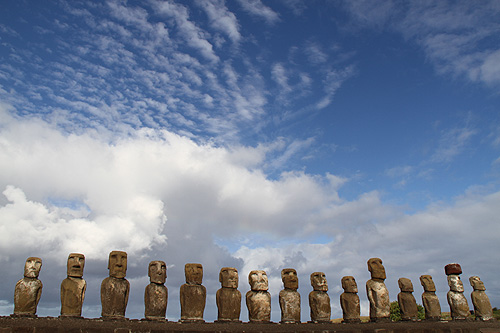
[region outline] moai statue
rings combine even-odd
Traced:
[[[474,308],[475,320],[481,320],[485,321],[494,319],[491,304],[489,299],[485,292],[486,289],[483,283],[478,276],[473,276],[469,278],[470,283],[473,288],[473,292],[471,293],[471,297]]]
[[[469,306],[466,298],[463,293],[464,293],[464,289],[463,284],[459,276],[462,272],[460,265],[456,263],[452,263],[445,266],[445,271],[450,289],[447,294],[447,300],[450,307],[451,316],[453,320],[464,320],[469,319],[470,313]]]
[[[340,300],[341,306],[343,313],[343,322],[348,323],[360,323],[360,300],[357,294],[358,291],[357,284],[353,276],[344,276],[341,280],[341,284],[344,291],[340,296]]]
[[[295,269],[287,268],[289,269],[283,269],[281,272],[282,281],[284,285],[284,289],[280,291],[279,296],[279,300],[281,311],[281,323],[300,323],[300,317],[301,311],[300,306],[301,300],[300,295],[297,291],[298,287],[298,280],[297,273]]]
[[[435,285],[430,275],[421,275],[420,278],[421,285],[423,286],[424,291],[422,295],[422,303],[424,307],[425,311],[425,320],[437,321],[441,320],[441,309],[439,300],[436,294],[435,295],[436,290]]]
[[[42,290],[42,282],[38,278],[42,264],[42,260],[37,257],[28,257],[25,263],[24,272],[24,277],[16,283],[14,297],[14,311],[13,316],[17,316],[36,317],[37,306],[41,296]]]
[[[240,322],[239,318],[241,310],[241,292],[237,289],[239,281],[238,272],[236,268],[229,267],[225,267],[220,270],[219,279],[221,287],[216,294],[216,300],[218,311],[218,317],[217,322]]]
[[[366,282],[366,286],[367,296],[370,303],[370,320],[374,322],[381,322],[390,321],[390,306],[389,293],[385,285],[384,281],[386,277],[385,269],[380,258],[372,258],[367,261],[368,269],[371,274],[371,279]]]
[[[61,286],[61,317],[81,317],[82,307],[85,295],[86,287],[86,281],[82,278],[85,262],[85,256],[82,254],[76,253],[72,253],[68,255],[67,264],[67,278],[62,281]]]
[[[251,289],[251,290],[246,293],[246,304],[248,309],[250,322],[265,323],[270,322],[271,312],[271,297],[268,291],[268,280],[266,272],[261,270],[254,270],[249,273],[248,279]]]
[[[398,302],[401,312],[402,320],[407,321],[418,321],[418,310],[416,301],[413,295],[413,285],[410,279],[406,278],[401,278],[398,280],[398,284],[401,291],[397,296]]]
[[[146,286],[144,295],[145,309],[145,319],[150,320],[165,320],[168,298],[168,289],[164,284],[167,277],[167,270],[165,262],[161,261],[150,261],[148,268],[148,275],[150,279],[150,284]]]
[[[321,272],[315,272],[310,275],[311,284],[313,291],[309,293],[309,301],[311,322],[315,323],[330,322],[331,310],[330,299],[328,293],[328,286],[326,278],[325,273]]]
[[[193,263],[189,263],[185,265],[185,275],[186,283],[181,286],[180,291],[181,317],[180,322],[204,322],[203,318],[206,300],[206,288],[202,285],[203,273],[203,268],[201,264]]]
[[[112,251],[109,255],[108,266],[109,272],[109,276],[102,281],[101,288],[101,299],[102,311],[101,315],[103,319],[125,319],[125,313],[128,301],[130,286],[129,282],[125,279],[127,267],[127,253],[122,251]]]

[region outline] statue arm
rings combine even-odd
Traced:
[[[373,293],[373,289],[370,286],[368,282],[367,281],[366,287],[367,297],[370,303],[370,304],[374,304],[375,301]]]
[[[124,298],[125,307],[128,303],[129,295],[130,286],[130,282],[129,284],[128,280],[125,280],[127,284],[126,290],[125,293],[125,300]]]
[[[85,297],[85,295],[87,285],[85,280],[83,281],[84,283],[82,290],[81,299],[82,303],[82,305]]]
[[[35,304],[35,306],[37,306],[41,297],[43,284],[41,283],[43,282],[39,281],[40,282],[39,287],[37,290],[37,294]]]

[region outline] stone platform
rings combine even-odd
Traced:
[[[104,321],[100,319],[63,319],[50,317],[32,318],[22,318],[0,317],[0,333],[51,333],[56,332],[79,333],[146,333],[175,332],[323,332],[393,333],[405,332],[412,333],[424,333],[439,332],[460,333],[464,332],[500,333],[500,322],[496,320],[487,322],[468,321],[432,322],[423,321],[419,322],[364,323],[356,324],[339,324],[335,323],[321,324],[304,323],[298,324],[286,324],[272,323],[266,324],[244,323],[189,323],[167,322],[157,322],[142,320],[108,320]]]

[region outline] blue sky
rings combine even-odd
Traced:
[[[235,266],[240,272],[240,291],[247,291],[246,276],[251,269],[267,269],[273,298],[273,320],[279,321],[280,270],[292,264],[300,274],[304,322],[308,319],[307,295],[309,273],[324,270],[329,280],[334,318],[342,316],[337,301],[343,274],[357,278],[364,313],[368,310],[363,285],[367,278],[366,261],[372,256],[381,256],[386,266],[391,299],[396,299],[398,277],[411,277],[418,295],[420,274],[434,274],[443,310],[447,309],[443,266],[454,261],[463,264],[466,289],[469,275],[481,275],[494,306],[500,303],[499,271],[490,255],[498,251],[500,192],[500,3],[496,1],[427,2],[204,0],[183,1],[5,2],[0,5],[0,157],[0,213],[2,281],[7,281],[0,291],[0,313],[12,313],[12,291],[27,256],[40,255],[44,261],[41,278],[46,285],[39,308],[40,315],[58,315],[58,281],[64,278],[65,259],[70,252],[83,252],[87,257],[86,278],[89,284],[83,316],[99,317],[98,283],[106,276],[106,257],[111,250],[127,250],[130,262],[129,275],[133,289],[127,315],[132,318],[142,318],[142,291],[147,282],[145,268],[150,260],[165,260],[169,266],[169,319],[178,318],[178,289],[183,282],[183,265],[188,262],[203,263],[208,294],[206,320],[215,320],[214,299],[220,267]]]

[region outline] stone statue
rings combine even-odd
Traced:
[[[109,253],[108,267],[110,276],[104,279],[101,285],[101,297],[102,311],[101,315],[103,319],[125,319],[125,313],[129,295],[130,286],[129,282],[125,279],[127,267],[127,253],[122,251],[113,251]]]
[[[271,310],[271,297],[268,291],[268,280],[266,272],[261,270],[254,270],[249,273],[248,279],[251,289],[251,290],[246,293],[246,304],[248,309],[250,322],[270,322]]]
[[[406,278],[401,278],[398,280],[398,284],[401,291],[397,297],[401,312],[402,320],[407,321],[418,321],[418,310],[416,301],[413,295],[413,285],[410,279]]]
[[[310,275],[311,285],[313,287],[313,291],[309,293],[309,301],[311,322],[316,323],[326,322],[330,322],[331,310],[330,299],[328,293],[328,286],[326,278],[325,273],[321,272],[315,272]]]
[[[220,270],[219,279],[221,287],[216,294],[216,300],[218,311],[218,322],[240,322],[239,318],[241,310],[241,292],[237,289],[239,281],[238,272],[236,268],[229,267],[225,267]]]
[[[371,279],[367,281],[366,286],[367,296],[370,303],[370,321],[377,322],[390,321],[390,307],[389,294],[384,282],[386,278],[385,269],[380,258],[372,258],[367,261],[369,271],[371,274]]]
[[[441,309],[439,300],[436,294],[435,295],[436,290],[435,285],[430,275],[421,275],[420,278],[421,285],[423,286],[424,291],[422,295],[422,303],[424,307],[425,311],[425,319],[428,320],[438,321],[441,320]]]
[[[489,299],[485,292],[486,289],[483,283],[478,276],[473,276],[469,278],[470,283],[473,288],[473,292],[471,293],[471,297],[474,308],[475,320],[481,320],[485,321],[494,319],[491,304]]]
[[[148,320],[165,320],[168,298],[168,289],[164,284],[167,277],[167,270],[165,262],[161,261],[150,261],[148,268],[148,275],[150,279],[150,284],[146,286],[144,295],[145,309],[145,318]]]
[[[203,273],[203,268],[201,264],[191,263],[185,264],[185,275],[186,283],[181,286],[180,291],[181,317],[180,322],[204,322],[203,318],[206,300],[206,288],[202,285]]]
[[[445,271],[450,289],[447,294],[447,300],[450,307],[451,316],[453,320],[462,320],[469,319],[470,313],[469,306],[467,301],[464,295],[464,289],[463,284],[459,276],[462,272],[461,268],[459,264],[453,263],[445,266]]]
[[[301,312],[300,306],[301,300],[300,295],[297,291],[298,287],[298,280],[297,273],[295,269],[287,268],[289,269],[283,269],[281,272],[282,281],[284,285],[284,289],[280,291],[279,296],[279,302],[281,310],[281,323],[300,323],[300,318]]]
[[[43,284],[38,278],[42,264],[42,260],[37,257],[28,257],[25,263],[24,272],[24,277],[16,283],[14,297],[14,311],[13,316],[17,316],[36,317],[37,306],[41,296]]]
[[[67,278],[62,281],[61,286],[61,317],[81,317],[82,307],[85,295],[86,287],[86,281],[82,278],[85,262],[85,256],[82,254],[76,253],[72,253],[68,255],[67,266]]]
[[[343,313],[343,322],[348,323],[360,323],[360,300],[357,294],[358,291],[357,284],[353,276],[344,276],[341,280],[341,284],[344,291],[340,296],[340,300],[341,306]]]

